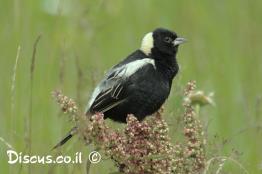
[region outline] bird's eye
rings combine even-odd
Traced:
[[[165,42],[170,43],[172,42],[172,39],[169,37],[165,37],[164,40]]]

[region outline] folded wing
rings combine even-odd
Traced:
[[[127,90],[128,86],[132,84],[129,77],[130,77],[135,74],[138,70],[144,66],[149,65],[154,66],[155,68],[154,60],[149,58],[143,58],[145,59],[136,60],[127,64],[111,69],[107,74],[104,80],[102,80],[98,86],[95,89],[90,100],[88,105],[87,112],[92,112],[90,113],[99,112],[105,112],[117,106],[122,103],[127,99],[128,95]]]

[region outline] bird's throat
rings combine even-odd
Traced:
[[[179,68],[176,57],[176,54],[167,54],[153,49],[152,51],[152,55],[151,55],[155,61],[156,68],[165,76],[170,80],[172,80],[178,72]]]

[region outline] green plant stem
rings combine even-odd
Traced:
[[[200,116],[200,107],[202,107],[198,104],[196,104],[195,107],[196,117],[199,118]]]

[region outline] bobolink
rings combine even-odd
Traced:
[[[118,122],[126,122],[126,118],[128,114],[134,114],[139,120],[143,120],[147,116],[152,114],[157,111],[169,96],[173,78],[175,77],[179,69],[176,57],[179,45],[185,42],[185,38],[178,37],[176,33],[162,28],[158,28],[144,36],[141,44],[141,48],[135,51],[122,61],[109,70],[105,77],[98,85],[95,89],[88,104],[86,115],[89,116],[97,112],[101,112],[104,114],[104,118],[109,118]],[[55,148],[62,145],[74,135],[75,131],[74,127],[63,140],[55,146]]]

